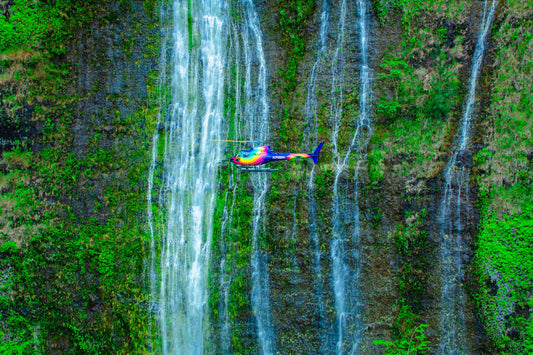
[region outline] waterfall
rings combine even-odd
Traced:
[[[317,73],[327,53],[327,37],[329,26],[329,15],[330,7],[327,0],[323,0],[321,9],[319,34],[318,35],[317,56],[312,68],[307,89],[305,109],[305,116],[307,121],[306,134],[303,138],[308,142],[304,145],[307,151],[311,151],[312,147],[316,147],[318,143],[317,101],[316,95],[317,77]],[[316,165],[313,164],[309,177],[306,190],[308,198],[309,224],[310,239],[312,240],[314,248],[314,269],[317,276],[315,288],[318,320],[318,328],[324,327],[326,315],[324,296],[324,281],[320,275],[322,275],[321,256],[318,220],[317,205],[315,193],[315,173]],[[321,338],[322,350],[325,351],[326,341]],[[325,336],[325,332],[319,332],[323,337]]]
[[[371,72],[368,61],[368,5],[364,0],[359,0],[357,4],[358,11],[357,30],[359,37],[360,63],[359,115],[350,145],[343,154],[339,151],[338,142],[338,136],[342,121],[343,88],[345,68],[341,52],[344,46],[346,7],[346,1],[342,2],[336,46],[332,67],[332,83],[331,96],[333,100],[332,128],[333,162],[335,169],[333,192],[332,220],[333,234],[331,247],[332,267],[337,329],[336,354],[342,354],[348,352],[352,354],[361,351],[359,347],[362,337],[362,316],[360,312],[360,304],[359,277],[361,260],[360,229],[358,199],[358,177],[360,164],[365,153],[366,145],[371,134],[370,119],[371,89]],[[343,177],[352,152],[357,154],[357,161],[354,172],[353,183],[353,197],[350,199],[347,179]]]
[[[151,302],[150,312],[150,316],[158,311],[156,310],[157,300],[157,284],[158,278],[156,268],[156,227],[154,224],[154,215],[152,203],[154,198],[151,192],[155,189],[154,182],[154,177],[158,163],[159,127],[162,122],[163,111],[165,106],[162,89],[167,81],[167,44],[168,40],[167,29],[165,25],[166,19],[166,10],[165,3],[162,2],[160,11],[161,25],[161,35],[162,39],[160,60],[159,67],[160,71],[159,76],[159,81],[158,85],[160,89],[158,98],[159,106],[158,115],[156,125],[152,139],[152,144],[151,161],[149,169],[147,185],[147,223],[151,238],[150,249],[150,268],[149,272],[150,286],[150,290],[153,302]],[[150,321],[150,334],[153,334],[152,325],[152,321]]]
[[[312,144],[307,144],[307,148],[310,152],[311,146],[316,146],[318,142],[317,136],[318,132],[317,119],[317,107],[316,88],[317,72],[323,59],[327,52],[327,37],[329,26],[329,9],[328,0],[323,0],[320,18],[320,27],[318,36],[317,55],[310,74],[306,97],[305,112],[305,116],[307,120],[307,131],[306,140],[311,134],[313,139]]]
[[[493,0],[490,8],[485,0],[480,32],[472,60],[472,71],[469,83],[469,88],[458,139],[457,148],[444,170],[445,186],[443,199],[440,205],[439,217],[440,249],[440,274],[442,278],[440,322],[439,326],[440,338],[440,354],[462,354],[469,353],[466,340],[465,309],[466,295],[462,286],[463,278],[462,261],[468,240],[465,231],[469,216],[468,202],[469,198],[469,175],[468,166],[465,162],[470,136],[471,121],[475,104],[477,82],[485,48],[486,38],[489,31],[497,4],[497,0]]]
[[[233,213],[240,185],[240,178],[233,170],[229,177],[228,185],[225,197],[224,207],[221,224],[220,239],[220,244],[221,256],[220,260],[219,299],[220,339],[219,338],[220,353],[226,355],[231,353],[231,328],[229,310],[230,290],[233,274],[228,270],[233,269],[233,265],[229,266],[227,257],[228,249],[226,238],[233,223]],[[235,69],[234,77],[229,77],[227,82],[236,83],[229,86],[234,88],[235,101],[234,112],[232,119],[234,123],[232,132],[228,132],[228,137],[243,137],[240,122],[242,116],[241,103],[241,85],[237,84],[241,82],[240,58],[241,60],[241,48],[239,38],[239,29],[232,23],[231,37],[230,40],[229,59],[233,60],[233,65]],[[231,190],[231,198],[229,196]]]
[[[492,0],[491,8],[487,8],[487,0],[485,0],[484,5],[483,16],[481,26],[481,30],[476,45],[472,61],[472,72],[469,83],[469,89],[461,126],[460,141],[459,151],[465,150],[469,139],[470,133],[471,119],[475,103],[476,90],[480,67],[481,67],[483,56],[485,50],[486,38],[491,26],[497,4],[497,0]]]
[[[343,82],[344,62],[341,53],[340,53],[344,45],[344,38],[346,14],[346,0],[341,1],[341,10],[338,28],[336,46],[332,62],[332,80],[331,95],[333,107],[332,110],[332,135],[333,155],[335,170],[335,176],[333,190],[333,201],[332,214],[333,236],[331,248],[333,285],[335,304],[337,331],[338,335],[336,345],[336,354],[342,354],[344,338],[344,326],[343,324],[346,311],[345,292],[346,294],[346,278],[349,272],[344,258],[343,241],[345,237],[342,232],[341,199],[339,192],[339,177],[344,168],[341,164],[341,159],[337,142],[340,127],[342,119]]]
[[[244,44],[245,70],[245,81],[244,85],[245,107],[244,115],[248,134],[247,138],[255,141],[266,142],[269,137],[269,111],[267,83],[267,71],[263,45],[262,33],[258,16],[251,0],[243,0],[244,16],[244,23],[245,29],[242,34]],[[265,200],[268,187],[268,176],[264,173],[253,173],[250,177],[253,188],[252,231],[252,256],[251,260],[252,272],[252,283],[251,298],[252,308],[257,327],[257,333],[261,354],[274,354],[273,333],[270,306],[270,293],[267,256],[261,249],[261,239],[265,232]]]
[[[233,183],[233,176],[230,176],[228,190],[225,195],[224,209],[222,214],[220,243],[221,254],[220,263],[220,272],[219,283],[220,287],[219,294],[220,336],[220,354],[231,354],[231,335],[229,315],[229,295],[231,280],[231,275],[226,275],[227,263],[227,249],[226,240],[225,240],[228,227],[232,224],[233,209],[235,204],[235,187]],[[230,204],[228,207],[229,197],[229,191],[233,191]]]
[[[198,3],[179,1],[172,2],[171,15],[162,14],[162,18],[171,19],[171,26],[163,26],[169,33],[163,38],[162,57],[166,58],[166,51],[170,50],[170,64],[163,63],[164,71],[169,71],[170,87],[162,87],[168,109],[165,113],[165,131],[162,164],[162,186],[160,191],[159,210],[163,217],[157,238],[153,226],[152,213],[149,209],[149,223],[153,237],[151,252],[160,248],[160,274],[155,281],[151,281],[153,299],[157,306],[162,354],[203,354],[206,331],[207,280],[212,234],[212,220],[216,190],[216,178],[217,164],[222,158],[222,146],[214,139],[219,139],[223,121],[225,48],[227,36],[227,9],[224,1],[205,0]],[[153,140],[153,162],[160,145],[157,131]],[[154,180],[154,170],[151,166],[149,179]],[[150,188],[147,197],[151,200]],[[167,42],[172,44],[168,49]]]

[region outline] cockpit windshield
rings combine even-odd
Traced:
[[[236,157],[241,158],[239,157],[245,158],[250,157],[252,155],[250,151],[247,151],[243,150],[238,153]]]

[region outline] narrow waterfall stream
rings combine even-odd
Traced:
[[[171,84],[163,90],[159,126],[165,128],[154,133],[147,199],[151,203],[159,196],[158,211],[148,203],[148,225],[152,238],[150,276],[153,304],[160,331],[161,353],[203,354],[208,331],[207,316],[207,275],[210,255],[213,212],[215,203],[217,163],[223,159],[224,146],[214,140],[224,138],[224,92],[229,30],[228,7],[223,1],[206,0],[197,4],[175,1],[170,9],[162,8],[162,17],[171,22],[173,26],[163,26],[162,32],[166,37],[162,44],[161,67],[161,85]],[[363,326],[359,282],[361,267],[360,221],[358,199],[359,168],[365,159],[367,143],[372,133],[371,117],[372,73],[369,62],[369,3],[364,0],[358,0],[356,29],[359,76],[358,86],[359,112],[348,140],[339,138],[347,125],[343,110],[347,65],[349,3],[345,0],[338,3],[334,38],[328,44],[332,7],[328,0],[323,0],[321,9],[316,58],[309,77],[305,109],[308,130],[304,143],[310,148],[318,144],[317,100],[315,91],[324,57],[331,59],[330,113],[333,175],[331,262],[331,281],[335,308],[334,341],[325,339],[332,333],[324,330],[322,351],[340,354],[357,354],[361,352]],[[493,0],[491,4],[486,3],[480,34],[473,58],[469,89],[456,149],[445,170],[445,189],[439,216],[442,239],[440,259],[443,278],[441,297],[442,309],[440,319],[440,353],[468,353],[465,343],[464,290],[459,286],[462,273],[464,219],[468,217],[468,171],[463,165],[463,156],[468,147],[477,83],[487,37],[497,3]],[[270,136],[267,70],[260,20],[252,0],[241,0],[242,23],[232,29],[230,45],[236,70],[236,98],[235,137],[267,143]],[[265,203],[270,178],[264,173],[248,175],[253,190],[253,206],[251,218],[251,305],[255,323],[259,354],[274,354],[276,350],[270,299],[270,285],[267,254],[261,249],[265,230]],[[220,349],[225,355],[231,353],[231,327],[228,311],[230,275],[222,272],[219,279]],[[314,267],[319,275],[322,268],[315,190],[315,168],[313,164],[307,184],[311,242],[314,247]],[[220,270],[227,270],[223,230],[231,223],[235,193],[227,190],[221,224],[222,228]],[[325,281],[317,278],[315,289],[318,313],[317,326],[326,328]],[[160,254],[159,264],[154,262]]]
[[[208,0],[197,3],[174,1],[169,15],[164,13],[162,17],[171,19],[172,27],[164,26],[168,32],[163,41],[172,44],[169,48],[164,44],[162,49],[171,51],[168,64],[162,63],[169,72],[170,87],[162,88],[163,93],[170,91],[168,109],[164,114],[164,124],[165,128],[162,177],[159,209],[162,214],[159,240],[153,236],[153,244],[160,244],[160,274],[152,284],[152,296],[157,305],[162,354],[203,354],[206,335],[207,274],[211,247],[213,210],[216,190],[216,176],[217,162],[221,160],[223,147],[213,140],[219,139],[223,120],[224,66],[226,57],[227,27],[227,9],[224,1]],[[157,131],[154,137],[153,160],[160,145]],[[153,221],[149,221],[154,236]],[[153,218],[150,209],[148,217]]]
[[[160,21],[162,41],[161,46],[161,52],[159,64],[159,80],[158,85],[160,89],[158,99],[159,107],[157,121],[157,127],[152,138],[152,144],[151,159],[148,176],[147,189],[147,223],[151,239],[149,263],[150,263],[149,271],[150,289],[152,300],[150,310],[151,316],[158,311],[157,307],[158,301],[158,279],[156,263],[157,261],[156,249],[158,249],[156,243],[157,223],[154,219],[154,212],[152,203],[155,198],[152,191],[157,190],[154,183],[154,177],[158,163],[158,148],[160,140],[159,127],[162,123],[164,112],[165,102],[162,88],[166,85],[168,78],[167,72],[168,54],[167,46],[169,39],[167,20],[167,8],[163,2],[160,9]],[[158,197],[160,197],[162,189],[159,188]],[[152,326],[153,321],[150,321],[150,329]],[[154,334],[151,328],[149,333]]]
[[[226,355],[231,353],[231,334],[229,308],[229,295],[232,276],[231,274],[226,273],[227,268],[227,251],[226,236],[229,227],[232,223],[236,197],[235,193],[236,187],[233,180],[233,176],[231,174],[229,181],[228,191],[226,191],[224,199],[224,207],[222,215],[220,238],[220,246],[221,252],[219,286],[220,284],[219,296],[220,334],[219,341],[220,353]],[[232,192],[230,197],[230,191]]]
[[[104,1],[0,0],[0,340],[0,353],[69,354],[238,355],[533,354],[533,0],[116,0]]]
[[[225,194],[220,233],[220,245],[221,255],[220,259],[219,298],[220,331],[219,342],[220,353],[224,355],[231,355],[231,324],[229,311],[230,305],[230,289],[232,280],[234,275],[230,270],[234,267],[228,259],[228,246],[226,239],[233,222],[233,216],[237,198],[240,188],[240,174],[235,171],[230,174],[229,178],[228,187]],[[240,85],[232,85],[233,82],[237,83],[241,82],[241,70],[240,66],[241,54],[241,44],[239,38],[240,29],[234,24],[231,25],[230,43],[228,59],[228,64],[234,66],[235,70],[234,77],[229,74],[228,82],[228,86],[234,88],[235,101],[234,112],[232,119],[234,123],[232,131],[228,132],[228,137],[242,137],[241,122],[243,113],[240,105],[242,89]]]
[[[320,23],[320,27],[317,42],[317,56],[312,68],[307,89],[305,109],[305,115],[307,122],[307,133],[304,137],[305,142],[304,148],[308,151],[317,146],[318,142],[317,101],[316,94],[317,78],[318,72],[324,63],[328,45],[327,38],[329,27],[329,18],[330,6],[328,0],[323,0],[321,8]],[[315,192],[315,172],[316,166],[313,165],[308,179],[306,190],[308,198],[309,224],[310,239],[312,240],[314,249],[314,265],[315,275],[322,275],[321,256],[319,232],[317,204]],[[318,326],[322,335],[321,344],[322,352],[325,352],[327,332],[323,330],[325,323],[326,313],[324,295],[324,281],[322,277],[317,277],[315,288],[316,300],[318,315]]]
[[[471,352],[466,337],[467,331],[465,315],[465,309],[466,295],[462,285],[463,281],[463,260],[465,252],[469,247],[467,242],[471,239],[466,234],[465,228],[469,217],[469,164],[467,154],[470,137],[471,122],[475,106],[477,82],[485,48],[486,41],[492,22],[497,4],[496,0],[491,0],[491,5],[485,0],[479,35],[472,60],[472,71],[469,83],[469,88],[459,134],[456,151],[450,159],[444,171],[445,184],[444,195],[440,205],[439,218],[439,232],[441,237],[440,256],[440,272],[442,276],[441,307],[439,330],[440,336],[440,354],[465,354]]]
[[[344,218],[341,215],[341,196],[339,190],[339,178],[344,168],[342,164],[339,148],[337,142],[342,119],[343,86],[344,78],[344,63],[342,50],[345,42],[346,12],[346,1],[343,0],[340,5],[339,21],[337,28],[336,46],[334,52],[331,69],[332,79],[332,84],[330,93],[332,104],[331,114],[332,127],[333,163],[335,167],[335,176],[333,190],[333,201],[332,214],[333,234],[331,246],[333,288],[334,293],[337,329],[336,353],[341,354],[343,350],[345,317],[346,311],[346,303],[345,299],[346,289],[346,279],[348,272],[344,258],[343,241],[344,237],[341,222]]]
[[[267,72],[265,56],[263,46],[263,37],[259,19],[252,0],[243,0],[244,20],[243,42],[245,62],[245,79],[244,90],[245,102],[244,117],[247,121],[245,131],[248,135],[247,139],[266,143],[270,135],[269,130],[269,111],[267,81]],[[264,173],[257,173],[250,176],[253,187],[252,234],[252,283],[251,298],[252,308],[256,323],[258,340],[262,354],[271,354],[275,352],[270,306],[270,291],[267,256],[261,249],[261,239],[265,232],[265,200],[268,188],[268,175]]]
[[[332,127],[332,137],[335,174],[333,189],[332,224],[333,237],[331,246],[332,268],[337,330],[336,354],[348,353],[352,354],[360,352],[359,346],[362,338],[362,316],[360,312],[360,302],[359,280],[361,260],[360,229],[358,198],[358,182],[359,168],[365,154],[366,145],[371,134],[370,119],[371,89],[371,75],[368,56],[368,43],[369,33],[367,16],[369,11],[368,4],[363,0],[357,2],[357,30],[359,41],[360,60],[359,107],[359,115],[350,145],[341,153],[338,146],[338,136],[342,123],[343,87],[345,71],[343,52],[345,44],[346,16],[346,2],[342,1],[335,52],[332,67],[333,82],[331,92],[333,102]],[[356,156],[356,163],[353,180],[353,195],[349,194],[350,187],[345,172],[353,152]]]

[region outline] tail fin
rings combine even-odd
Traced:
[[[318,146],[313,153],[312,155],[311,153],[311,158],[312,158],[314,163],[317,164],[318,164],[318,159],[320,151],[324,143],[325,142],[321,142]]]

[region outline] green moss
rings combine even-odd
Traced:
[[[533,232],[530,216],[533,212],[532,198],[533,192],[531,183],[533,175],[531,163],[532,123],[530,119],[533,80],[531,75],[533,55],[530,50],[533,37],[520,29],[526,27],[531,27],[532,23],[528,15],[532,12],[524,2],[506,2],[506,9],[499,24],[493,28],[492,41],[495,50],[493,60],[494,69],[490,78],[486,83],[492,95],[487,110],[487,117],[480,126],[484,133],[483,146],[474,156],[474,177],[482,193],[479,203],[481,214],[475,261],[480,283],[476,297],[477,303],[483,317],[489,337],[502,353],[528,354],[533,351],[533,338],[531,313],[524,310],[531,309],[533,289],[531,269]]]
[[[380,144],[392,161],[401,157],[392,168],[393,175],[405,177],[416,175],[430,178],[438,175],[444,166],[440,154],[450,148],[460,117],[464,86],[459,79],[461,65],[448,53],[455,53],[462,40],[462,31],[446,34],[455,40],[449,42],[444,35],[442,29],[419,28],[415,26],[403,34],[407,39],[403,40],[401,48],[392,48],[386,53],[376,73],[382,84],[377,90],[376,115],[376,132],[387,132]]]
[[[404,302],[406,301],[402,299],[399,303],[400,310],[394,325],[394,330],[396,337],[395,341],[375,340],[372,342],[377,345],[382,345],[386,346],[386,350],[382,355],[411,354],[425,354],[429,349],[429,342],[425,334],[425,329],[428,325],[419,322],[419,316],[412,312],[411,307]]]
[[[251,280],[250,265],[252,249],[252,232],[251,217],[253,213],[253,189],[249,176],[230,165],[221,164],[218,179],[219,185],[225,187],[217,192],[213,223],[212,264],[210,268],[209,287],[209,311],[212,327],[216,329],[224,320],[219,312],[221,299],[220,295],[224,291],[223,287],[229,287],[228,311],[229,325],[231,332],[231,353],[249,353],[255,346],[255,340],[246,337],[246,325],[252,314],[250,295],[251,291]],[[236,102],[235,86],[244,85],[243,78],[237,77],[237,68],[234,64],[230,70],[230,82],[226,88],[224,109],[225,115],[228,119],[227,125],[228,139],[249,139],[249,137],[234,137],[243,123],[239,122],[240,118],[236,111],[237,104],[242,106],[243,102]],[[218,348],[218,342],[213,339],[208,341],[209,350]],[[220,276],[229,281],[229,285],[220,285]],[[225,258],[225,269],[221,269],[220,262],[221,258]],[[238,149],[233,145],[229,149]]]
[[[531,326],[532,320],[530,314],[521,311],[530,308],[533,301],[533,221],[530,217],[533,213],[533,205],[530,198],[523,199],[523,196],[533,196],[533,189],[521,182],[509,189],[494,189],[484,200],[482,218],[480,224],[476,254],[477,265],[481,286],[477,298],[478,303],[487,324],[487,329],[491,339],[500,347],[517,354],[529,354],[533,349],[533,334]],[[517,203],[517,209],[511,214],[503,214],[499,211],[493,209],[494,205],[489,203],[494,200],[496,195]],[[517,332],[511,338],[507,334],[513,329]]]
[[[193,33],[193,11],[192,7],[191,0],[187,0],[187,7],[188,11],[187,14],[188,34],[188,46],[190,52],[193,49],[194,45]]]
[[[282,35],[282,46],[285,48],[287,61],[286,61],[284,70],[280,69],[281,76],[286,84],[281,95],[285,97],[295,90],[297,84],[298,64],[305,54],[307,42],[304,33],[310,18],[314,12],[315,1],[305,0],[298,0],[296,1],[282,1],[278,2],[279,12],[279,21],[277,29]]]
[[[367,155],[368,169],[368,178],[370,184],[379,184],[382,180],[384,176],[385,170],[384,157],[385,159],[386,154],[383,150],[375,146]]]
[[[75,70],[62,54],[83,24],[111,20],[101,12],[108,8],[91,2],[64,1],[56,3],[15,1],[8,20],[2,13],[0,24],[12,24],[15,19],[21,35],[28,37],[2,43],[2,69],[9,73],[12,68],[20,68],[15,76],[2,76],[3,83],[11,87],[15,93],[8,105],[30,108],[31,118],[14,115],[21,122],[27,119],[43,127],[42,134],[23,140],[14,151],[4,152],[0,163],[0,206],[3,217],[0,234],[0,273],[11,269],[7,283],[0,284],[0,314],[9,316],[8,320],[2,317],[2,344],[0,352],[16,353],[26,351],[45,353],[56,351],[68,353],[146,353],[150,322],[146,306],[148,297],[142,277],[148,237],[142,227],[141,216],[146,206],[144,186],[149,152],[146,148],[154,128],[157,109],[148,101],[154,98],[154,93],[133,105],[138,111],[130,115],[117,115],[107,128],[102,128],[102,112],[94,115],[87,131],[87,146],[78,146],[75,153],[72,126],[75,119],[82,121],[76,109],[79,102],[88,98],[69,94],[75,86]],[[112,104],[129,101],[108,97]],[[126,51],[136,42],[123,42]],[[0,26],[0,36],[6,36],[5,27]],[[154,88],[155,79],[146,89]]]

